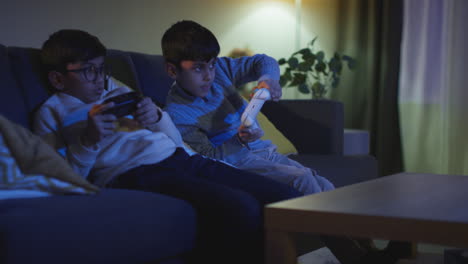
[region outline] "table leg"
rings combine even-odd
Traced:
[[[265,258],[266,264],[297,264],[297,257],[295,245],[293,237],[289,233],[285,232],[266,230],[265,237]]]
[[[410,259],[416,259],[418,256],[418,243],[412,242],[410,242],[411,248],[411,254]]]

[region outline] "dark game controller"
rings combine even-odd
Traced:
[[[104,104],[112,102],[114,102],[114,106],[111,108],[103,112],[103,114],[112,114],[116,116],[118,118],[131,114],[136,111],[137,107],[137,103],[142,99],[142,97],[139,93],[135,92],[131,92],[122,94],[106,99],[103,103]]]

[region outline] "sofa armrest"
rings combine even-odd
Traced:
[[[300,154],[333,154],[338,155],[343,153],[343,130],[344,115],[342,102],[330,100],[281,100],[278,102],[269,101],[263,106],[262,111],[268,118],[294,145]]]
[[[30,263],[67,264],[136,263],[180,263],[175,261],[193,250],[197,233],[196,213],[194,208],[185,201],[161,194],[133,190],[115,189],[104,189],[94,195],[57,195],[37,198],[0,200],[0,263]]]

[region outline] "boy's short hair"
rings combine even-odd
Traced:
[[[166,61],[174,64],[178,67],[180,67],[180,62],[184,60],[201,61],[208,61],[218,56],[220,49],[219,43],[213,33],[208,29],[193,21],[184,20],[176,23],[169,28],[164,34],[161,41],[163,55]]]
[[[82,30],[70,29],[63,29],[52,34],[44,43],[41,50],[41,60],[48,70],[64,71],[68,63],[84,62],[101,56],[105,56],[107,52],[106,47],[102,44],[98,38]]]

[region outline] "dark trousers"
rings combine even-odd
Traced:
[[[218,161],[206,158],[200,155],[189,156],[183,149],[177,149],[173,155],[159,163],[150,165],[144,165],[130,170],[119,176],[111,183],[109,187],[135,189],[161,193],[186,200],[196,209],[198,217],[198,238],[192,261],[198,263],[263,263],[263,208],[265,204],[301,196],[299,192],[286,185],[258,175],[237,169]]]

